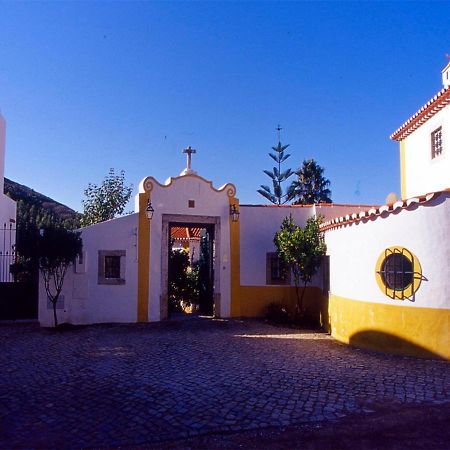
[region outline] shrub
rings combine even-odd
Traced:
[[[291,318],[288,310],[286,306],[282,305],[283,304],[273,302],[268,305],[266,315],[266,320],[273,323],[284,324],[291,322]]]

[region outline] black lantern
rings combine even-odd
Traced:
[[[235,204],[231,205],[230,206],[230,215],[233,222],[238,222],[240,213]]]
[[[148,219],[151,220],[153,216],[154,212],[154,208],[153,208],[151,203],[149,199],[147,205],[145,212]]]

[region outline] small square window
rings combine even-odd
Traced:
[[[98,284],[119,285],[125,284],[125,258],[126,254],[125,250],[100,250],[98,253]]]
[[[188,200],[188,207],[191,208],[195,208],[195,200]]]
[[[432,159],[433,159],[442,154],[443,148],[442,137],[442,127],[439,127],[431,133],[431,147]]]
[[[271,285],[290,285],[290,274],[288,269],[283,262],[275,252],[271,252],[266,254],[266,284]]]
[[[104,260],[105,268],[105,278],[108,279],[115,279],[120,278],[120,256],[105,256],[105,262]]]

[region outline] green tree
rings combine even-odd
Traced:
[[[48,227],[41,230],[39,234],[37,250],[38,254],[39,268],[43,278],[45,290],[48,298],[52,304],[53,308],[54,321],[55,329],[58,325],[56,308],[63,286],[65,276],[68,268],[75,260],[82,250],[82,240],[79,232],[69,231],[62,227]]]
[[[283,171],[282,171],[281,166],[290,156],[290,154],[285,154],[285,150],[289,147],[289,144],[285,145],[281,145],[279,134],[279,141],[277,146],[272,147],[273,153],[269,153],[269,156],[274,160],[276,164],[271,171],[264,169],[264,173],[271,179],[273,187],[272,189],[266,185],[261,185],[257,192],[271,202],[271,203],[280,205],[285,203],[292,198],[290,186],[285,193],[283,191],[282,184],[295,173],[289,168]],[[280,132],[281,128],[278,126],[277,130]]]
[[[321,218],[310,217],[303,229],[296,225],[291,215],[283,220],[280,230],[275,234],[274,241],[279,257],[292,272],[295,284],[297,301],[296,310],[296,315],[299,319],[303,318],[305,311],[303,305],[303,300],[307,284],[309,283],[317,271],[321,263],[322,258],[326,253],[326,246],[323,235],[320,231],[319,227],[321,222]],[[299,288],[302,281],[303,283],[303,289],[300,296]]]
[[[39,231],[35,222],[18,221],[16,237],[16,256],[14,264],[11,265],[11,273],[13,274],[15,281],[28,282],[38,282],[38,253]]]
[[[104,179],[100,186],[90,183],[84,192],[85,198],[82,202],[84,212],[81,221],[82,226],[92,225],[100,222],[112,219],[118,215],[122,214],[132,194],[132,185],[128,186],[125,183],[125,174],[123,170],[117,175],[112,167],[108,174]]]
[[[297,179],[292,182],[291,189],[293,204],[312,204],[325,202],[327,203],[331,203],[330,181],[323,176],[324,168],[317,164],[313,158],[308,160],[304,160],[301,167],[296,171]]]
[[[186,305],[199,305],[199,269],[200,267],[198,263],[191,266],[189,258],[189,249],[173,249],[174,240],[172,238],[169,256],[168,285],[169,285],[169,306],[171,312],[180,311],[182,301]]]

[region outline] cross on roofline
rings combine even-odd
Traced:
[[[192,146],[188,146],[188,147],[182,150],[182,154],[183,153],[187,155],[187,164],[186,171],[190,171],[191,169],[191,160],[192,154],[196,154],[196,150],[192,148],[190,147]]]

